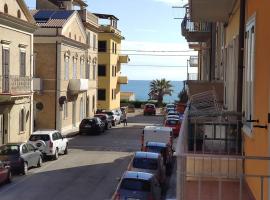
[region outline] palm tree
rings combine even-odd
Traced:
[[[163,78],[164,79],[157,80],[159,79],[154,80],[150,82],[150,91],[148,95],[149,95],[150,99],[155,100],[157,100],[159,106],[162,105],[163,101],[163,97],[166,95],[172,95],[172,86],[170,82]]]

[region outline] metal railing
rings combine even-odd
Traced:
[[[265,168],[270,161],[270,157],[252,156],[244,156],[242,148],[242,139],[238,129],[241,128],[240,123],[237,119],[237,113],[214,113],[215,116],[193,115],[189,113],[189,107],[186,108],[177,144],[176,152],[177,156],[177,200],[207,200],[211,199],[220,200],[253,200],[258,199],[262,200],[266,199],[267,185],[270,181],[270,177]],[[257,188],[257,192],[255,197],[246,183],[255,184]],[[245,168],[248,166],[254,166],[256,164],[257,168]]]
[[[198,80],[198,73],[188,73],[188,80]]]
[[[23,94],[31,92],[31,78],[27,76],[22,77],[17,75],[11,75],[7,76],[0,76],[0,93],[3,94]]]

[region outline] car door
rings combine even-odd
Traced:
[[[31,144],[26,144],[29,152],[30,155],[31,153],[32,166],[37,166],[40,156],[39,151],[34,149],[36,148]]]
[[[52,135],[53,144],[54,148],[55,151],[57,147],[59,151],[60,150],[62,149],[59,148],[59,144],[58,133],[56,132],[55,131]]]
[[[27,162],[28,166],[29,167],[33,166],[33,155],[29,151],[26,144],[23,144],[22,147],[21,152],[21,156],[24,161]]]
[[[3,166],[5,165],[1,162],[3,161],[0,161],[0,183],[2,183],[5,179],[6,174],[7,172],[6,173],[7,169]]]

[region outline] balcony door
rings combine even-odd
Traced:
[[[8,93],[9,91],[9,74],[10,58],[10,54],[9,49],[3,49],[2,60],[2,65],[3,63],[2,70],[2,76],[3,74],[2,81],[2,90],[4,93]]]

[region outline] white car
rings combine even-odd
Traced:
[[[56,161],[58,158],[60,153],[61,154],[67,154],[68,152],[68,142],[67,138],[63,137],[59,131],[55,130],[38,130],[40,131],[35,131],[34,133],[30,135],[29,142],[39,149],[45,156],[52,156]]]

